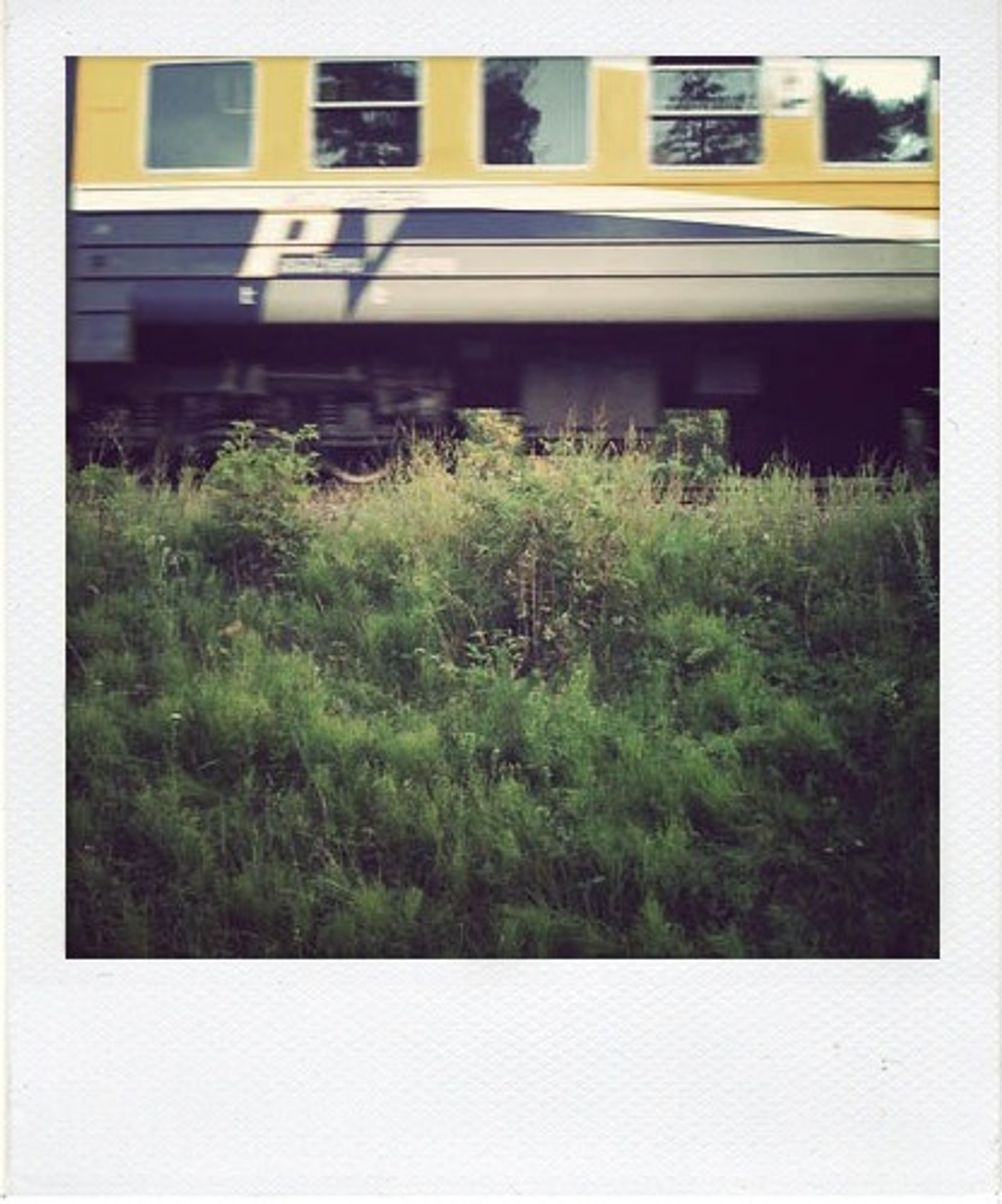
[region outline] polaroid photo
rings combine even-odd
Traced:
[[[998,1189],[998,436],[997,53],[988,3],[847,5],[814,12],[780,0],[723,12],[694,2],[479,11],[458,5],[176,4],[163,11],[52,0],[8,15],[7,395],[9,1190],[19,1194],[962,1194]]]

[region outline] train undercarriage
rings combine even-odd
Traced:
[[[173,459],[206,459],[218,449],[233,420],[250,419],[260,426],[294,430],[308,423],[319,429],[318,451],[338,474],[361,478],[378,472],[404,436],[458,431],[456,412],[471,407],[519,411],[527,439],[539,441],[571,425],[602,430],[615,442],[631,429],[651,437],[668,410],[717,408],[728,412],[731,460],[744,471],[756,471],[778,453],[814,472],[849,471],[868,458],[886,469],[906,459],[917,438],[928,455],[935,456],[938,335],[935,323],[859,323],[685,324],[309,326],[245,330],[203,326],[138,326],[134,332],[131,363],[77,365],[70,372],[69,440],[76,462],[119,456],[136,463],[157,453]]]

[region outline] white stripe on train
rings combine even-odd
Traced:
[[[280,221],[330,215],[344,209],[360,209],[372,213],[398,213],[411,209],[484,209],[555,211],[584,215],[645,217],[654,220],[698,220],[706,225],[747,226],[767,232],[771,228],[838,237],[935,241],[940,233],[938,217],[859,207],[819,206],[773,198],[752,198],[704,191],[697,187],[682,189],[653,186],[448,184],[394,185],[315,185],[234,183],[213,186],[172,185],[107,187],[78,185],[71,194],[71,209],[80,212],[140,212],[202,210],[248,210],[277,215]]]

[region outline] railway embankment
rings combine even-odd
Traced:
[[[636,448],[610,458],[595,446],[559,447],[547,458],[526,457],[502,430],[462,446],[449,462],[423,448],[373,489],[327,493],[310,484],[308,454],[290,439],[262,449],[246,431],[203,477],[150,486],[126,470],[93,466],[69,475],[67,593],[67,950],[72,956],[489,957],[935,956],[938,925],[938,507],[936,482],[880,481],[870,472],[818,484],[780,465],[753,479],[719,472],[696,505],[684,502],[684,479]]]

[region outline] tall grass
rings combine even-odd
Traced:
[[[936,484],[860,476],[818,484],[780,466],[755,479],[726,475],[694,506],[642,448],[611,456],[579,440],[538,459],[522,455],[503,427],[486,419],[448,461],[420,446],[377,489],[328,493],[308,486],[301,449],[288,442],[257,451],[248,430],[207,480],[143,486],[126,471],[91,468],[70,475],[68,513],[68,951],[73,956],[506,957],[934,956],[938,946],[937,726],[938,529]]]

